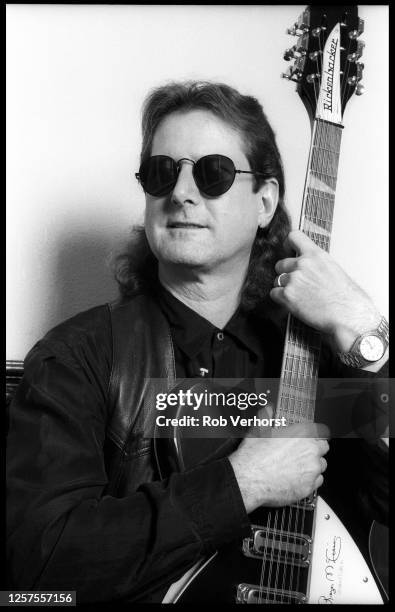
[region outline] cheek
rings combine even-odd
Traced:
[[[161,211],[162,207],[158,202],[151,202],[147,199],[144,218],[146,230],[148,231],[152,231],[160,225],[160,221],[163,216]]]
[[[225,231],[230,231],[234,234],[237,233],[241,235],[250,234],[255,235],[258,225],[258,212],[255,200],[245,195],[245,193],[241,193],[239,198],[233,197],[224,203],[218,216],[221,217],[219,224],[223,229]]]

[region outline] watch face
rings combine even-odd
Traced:
[[[368,361],[372,361],[373,362],[379,360],[383,356],[384,352],[384,346],[383,342],[379,336],[373,335],[368,335],[362,339],[359,347],[362,357]]]

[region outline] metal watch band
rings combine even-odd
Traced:
[[[339,351],[338,355],[340,359],[345,365],[357,368],[363,367],[363,366],[367,365],[373,362],[369,362],[362,357],[363,356],[356,355],[352,353],[340,353]]]
[[[384,340],[387,345],[389,342],[389,325],[385,317],[382,317],[382,318],[379,325],[377,329],[378,334],[383,337]]]
[[[389,341],[389,325],[385,317],[382,317],[380,322],[377,328],[359,336],[354,343],[354,344],[350,351],[346,352],[339,352],[338,355],[339,358],[345,365],[357,368],[359,368],[376,362],[369,361],[365,359],[358,353],[353,351],[354,346],[359,344],[361,337],[370,334],[374,334],[379,336],[382,338],[385,345],[385,350],[388,345]]]

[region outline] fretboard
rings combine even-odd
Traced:
[[[316,119],[314,124],[299,227],[319,246],[325,251],[329,251],[333,217],[342,126]],[[277,416],[284,416],[288,423],[314,421],[315,402],[321,342],[321,334],[289,315],[286,334],[278,401],[276,411]]]

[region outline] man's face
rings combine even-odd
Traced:
[[[172,192],[164,197],[156,197],[146,194],[145,226],[149,243],[161,266],[172,264],[181,264],[206,270],[211,270],[225,263],[231,267],[239,263],[247,265],[251,249],[257,230],[259,217],[262,212],[262,194],[253,192],[254,176],[249,174],[237,174],[231,188],[221,196],[209,197],[199,191],[192,174],[192,163],[182,162],[177,182]],[[250,170],[240,135],[227,124],[208,111],[194,110],[185,113],[177,112],[167,115],[159,125],[154,136],[151,155],[167,155],[177,161],[186,158],[196,161],[203,156],[216,153],[230,157],[236,169]]]

